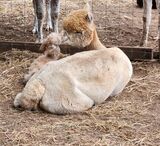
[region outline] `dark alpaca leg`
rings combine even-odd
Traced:
[[[142,8],[143,6],[143,0],[137,0],[137,3],[138,7]],[[156,2],[156,0],[152,0],[152,9],[157,9]]]
[[[51,17],[53,29],[54,32],[58,32],[58,18],[60,7],[60,1],[58,0],[51,0]]]
[[[137,0],[137,3],[138,7],[142,8],[143,6],[143,0]]]
[[[147,46],[148,38],[149,29],[151,21],[151,17],[152,7],[152,0],[148,0],[146,1],[144,0],[144,5],[143,20],[143,32],[141,41],[140,46]]]
[[[38,42],[42,42],[43,38],[43,29],[42,31],[43,27],[43,21],[45,13],[44,9],[45,3],[44,5],[44,0],[33,0],[34,9],[35,15],[35,28],[34,26],[35,30],[37,39],[36,41]]]

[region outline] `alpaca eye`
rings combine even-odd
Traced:
[[[82,34],[82,32],[77,31],[76,34]]]
[[[17,108],[22,108],[22,106],[20,105],[18,105]]]

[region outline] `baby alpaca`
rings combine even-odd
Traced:
[[[59,45],[61,44],[63,39],[61,35],[62,34],[52,33],[43,41],[43,42],[40,48],[40,50],[44,52],[44,54],[40,56],[36,59],[34,61],[29,68],[29,72],[24,76],[24,83],[26,83],[33,75],[35,73],[39,70],[46,64],[51,61],[54,61],[62,58],[67,56],[66,54],[62,54],[60,51]]]

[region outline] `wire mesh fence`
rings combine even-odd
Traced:
[[[135,0],[97,0],[99,1],[92,0],[92,9],[94,16],[94,20],[96,24],[99,37],[105,45],[132,46],[138,46],[139,44],[142,32],[142,21],[143,9],[138,8]],[[35,42],[35,37],[32,33],[34,15],[33,11],[32,0],[0,0],[0,39],[3,40],[21,41],[28,42]],[[62,23],[63,19],[70,11],[82,8],[84,7],[84,1],[78,0],[61,0],[61,7],[59,21],[59,30],[63,29],[62,28]],[[149,41],[149,46],[153,48],[158,47],[158,46],[154,38],[157,32],[158,18],[157,11],[153,9],[152,21],[152,25],[150,30]],[[44,31],[46,36],[49,33]]]

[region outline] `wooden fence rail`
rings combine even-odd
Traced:
[[[159,52],[154,52],[153,49],[145,47],[133,47],[123,46],[119,46],[120,49],[126,53],[126,54],[130,59],[131,60],[146,60],[159,59]],[[40,43],[28,42],[20,42],[4,41],[0,41],[0,53],[4,52],[5,51],[11,50],[12,48],[16,48],[22,50],[29,50],[35,52],[40,52],[39,49],[39,48],[41,44]],[[84,49],[80,49],[70,46],[65,45],[61,45],[60,47],[62,52],[64,53],[73,54],[78,52],[85,51]]]

